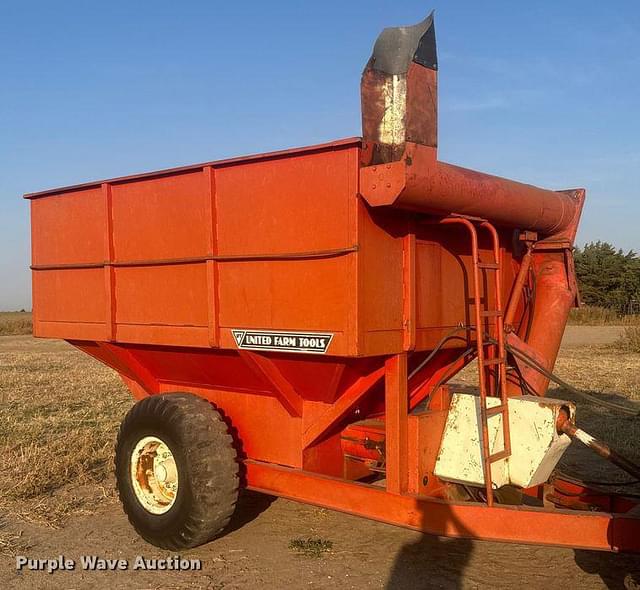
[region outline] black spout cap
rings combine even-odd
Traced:
[[[405,74],[413,61],[429,69],[438,70],[434,17],[433,11],[423,21],[413,26],[409,26],[385,28],[376,40],[372,54],[365,69],[372,69],[390,75],[398,75]]]

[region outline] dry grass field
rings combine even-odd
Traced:
[[[568,320],[569,325],[603,326],[608,325],[614,325],[627,326],[640,325],[640,315],[622,315],[610,308],[584,305],[580,307],[571,309]]]
[[[583,307],[572,309],[570,314],[568,323],[572,326],[597,326],[608,330],[620,328],[620,332],[619,337],[616,343],[618,349],[628,352],[640,353],[640,315],[619,315],[614,310],[598,307],[583,306]]]
[[[105,489],[102,485],[111,468],[114,435],[119,422],[131,404],[130,397],[111,371],[91,361],[87,362],[66,343],[41,341],[26,337],[4,337],[0,342],[2,358],[2,381],[0,385],[0,446],[6,463],[0,474],[0,487],[3,491],[3,500],[22,518],[54,527],[60,526],[69,514],[86,511],[92,505],[111,495],[111,486]],[[75,487],[90,484],[100,490],[98,497],[80,498]],[[6,343],[11,342],[12,352],[6,351]]]
[[[22,335],[31,334],[32,330],[32,316],[31,312],[0,312],[0,336],[11,335]]]
[[[512,588],[525,580],[531,588],[621,588],[628,572],[640,573],[640,563],[633,557],[550,548],[430,538],[409,531],[282,500],[271,501],[261,496],[246,494],[228,535],[189,554],[203,559],[204,571],[195,573],[140,572],[57,574],[52,577],[34,572],[17,577],[12,559],[18,552],[41,557],[89,554],[108,556],[162,556],[166,553],[144,544],[130,528],[114,496],[112,472],[113,446],[118,424],[133,402],[117,375],[64,342],[33,339],[29,336],[4,336],[0,338],[0,451],[3,457],[0,472],[0,588],[14,587],[231,588],[259,587],[324,588]],[[556,369],[564,379],[605,398],[635,407],[640,398],[640,355],[612,344],[589,345],[598,328],[578,327],[581,335],[563,348]],[[595,435],[605,438],[639,461],[640,420],[616,415],[578,400],[580,425]],[[568,472],[588,478],[627,479],[584,449],[571,448],[561,467]],[[324,549],[320,553],[297,550],[308,539]],[[569,398],[568,392],[555,388],[551,395]]]

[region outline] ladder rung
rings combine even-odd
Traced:
[[[506,360],[505,358],[496,357],[496,358],[487,359],[483,360],[482,364],[483,366],[487,366],[503,364],[507,361]]]
[[[487,310],[485,311],[481,311],[480,313],[481,317],[502,317],[503,314],[501,310]]]
[[[508,409],[508,404],[500,404],[498,405],[486,408],[486,413],[487,417],[490,417],[499,414],[504,414]]]
[[[493,270],[497,270],[501,267],[498,263],[494,263],[478,262],[478,268],[482,269]]]
[[[503,450],[489,456],[487,460],[491,463],[504,459],[510,456],[511,452],[506,449]]]

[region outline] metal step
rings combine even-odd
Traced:
[[[483,360],[482,365],[484,366],[488,366],[504,364],[507,360],[505,358],[501,358],[495,357],[497,358],[492,358]]]
[[[481,311],[480,315],[482,316],[480,317],[502,317],[503,313],[501,310],[488,310],[484,311]]]
[[[505,449],[503,450],[493,454],[488,457],[488,462],[493,463],[503,459],[508,458],[511,454],[509,450]]]
[[[495,406],[486,409],[486,413],[487,417],[491,417],[495,415],[502,414],[504,414],[508,408],[508,404],[500,404]]]

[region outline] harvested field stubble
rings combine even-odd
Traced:
[[[636,353],[640,353],[640,326],[626,326],[624,329],[621,337],[617,344],[620,349],[624,351]]]
[[[3,468],[0,472],[0,487],[3,491],[0,511],[18,516],[22,519],[56,527],[61,526],[70,514],[90,511],[105,498],[113,495],[113,486],[110,480],[113,457],[113,445],[120,420],[133,402],[114,372],[63,343],[39,341],[28,338],[3,338],[0,342],[0,400],[0,451],[3,457]],[[13,347],[6,346],[10,340],[24,346]]]
[[[579,389],[601,393],[605,395],[616,395],[624,400],[628,399],[640,401],[640,354],[621,350],[614,346],[583,346],[562,349],[555,365],[554,372],[566,381]]]
[[[29,312],[0,312],[0,336],[13,335],[24,335],[32,333],[32,314]]]
[[[635,416],[599,406],[552,384],[548,396],[575,401],[577,407],[576,421],[579,426],[593,435],[609,443],[633,461],[640,464],[640,418],[637,414],[640,410],[640,354],[620,350],[614,346],[587,346],[562,350],[555,367],[554,372],[578,389],[589,392],[606,401],[616,403],[636,412]],[[615,481],[629,480],[630,476],[577,443],[573,443],[563,458],[563,465],[569,471],[587,480],[600,479]],[[640,485],[625,488],[625,490],[640,494]]]

